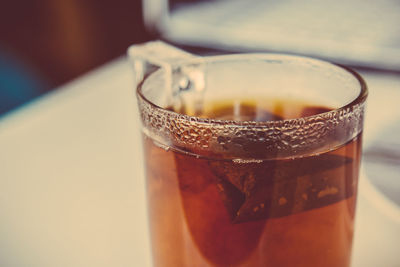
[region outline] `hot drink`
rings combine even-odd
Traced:
[[[324,148],[313,146],[314,142],[284,150],[272,142],[285,142],[285,136],[274,137],[272,133],[263,130],[243,132],[230,136],[218,137],[218,150],[211,146],[200,150],[172,142],[166,144],[143,133],[147,182],[147,192],[153,261],[155,266],[212,266],[321,267],[344,267],[350,264],[361,142],[361,133],[343,145],[340,130],[323,124],[320,132],[325,144]],[[253,122],[277,121],[314,116],[318,122],[318,115],[332,110],[312,104],[288,100],[245,100],[239,101],[235,100],[208,104],[195,116],[219,120]],[[196,137],[192,132],[175,132],[171,125],[171,133],[201,139],[205,136]],[[293,139],[296,132],[289,132],[287,138]],[[234,150],[241,143],[245,149]],[[246,142],[251,139],[257,142]]]

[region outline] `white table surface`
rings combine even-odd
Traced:
[[[149,242],[147,232],[142,157],[136,101],[133,94],[130,66],[125,59],[119,59],[76,80],[0,119],[0,266],[15,267],[39,267],[137,266],[142,267],[150,266]],[[362,174],[358,204],[353,262],[353,267],[400,267],[400,214],[399,207],[392,203],[373,187]],[[400,75],[363,73],[370,88],[370,93],[365,133],[365,145],[378,136],[380,131],[388,125],[400,121],[399,101],[400,97]]]

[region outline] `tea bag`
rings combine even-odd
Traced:
[[[217,187],[233,223],[239,223],[249,221],[285,216],[329,205],[352,196],[356,187],[353,181],[353,162],[351,158],[330,154],[322,154],[296,159],[272,160],[261,162],[247,162],[236,163],[232,161],[209,161],[210,166],[217,179]],[[343,171],[345,173],[343,180]]]

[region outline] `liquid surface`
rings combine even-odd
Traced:
[[[325,153],[311,154],[307,156],[282,159],[229,160],[216,158],[198,157],[161,146],[148,137],[144,135],[147,181],[147,191],[154,266],[304,266],[311,267],[315,266],[342,267],[349,266],[353,234],[354,216],[361,143],[360,136],[343,145]],[[279,101],[260,106],[248,101],[241,102],[227,102],[208,106],[201,115],[205,117],[235,120],[276,120],[299,117],[321,113],[330,109],[298,103]]]
[[[208,118],[229,120],[244,121],[270,121],[288,119],[292,119],[315,115],[332,110],[329,108],[317,106],[305,102],[290,100],[275,99],[272,101],[268,100],[264,101],[260,100],[242,99],[240,100],[228,100],[208,103],[200,113],[198,116]]]

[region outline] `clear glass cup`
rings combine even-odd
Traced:
[[[241,54],[205,57],[194,56],[160,42],[146,43],[129,48],[129,56],[134,65],[136,90],[142,125],[152,257],[154,266],[307,266],[344,267],[350,264],[361,149],[361,140],[367,87],[362,78],[352,70],[315,59],[277,54]]]

